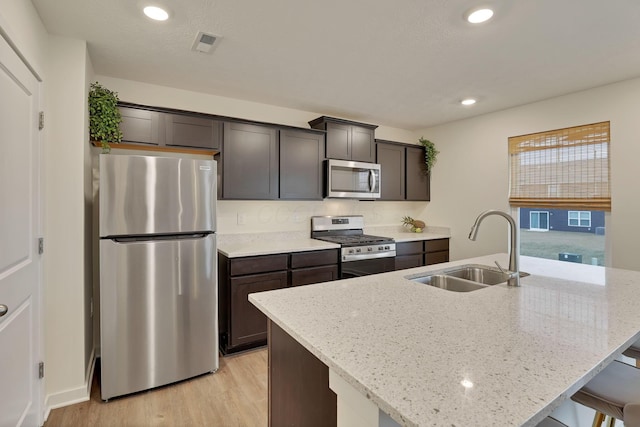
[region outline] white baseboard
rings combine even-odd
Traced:
[[[88,401],[90,397],[92,382],[96,363],[95,348],[92,351],[90,358],[90,362],[85,377],[85,381],[83,385],[79,387],[58,392],[46,395],[44,407],[45,407],[44,421],[47,420],[51,410],[81,402]]]

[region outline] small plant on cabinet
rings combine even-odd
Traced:
[[[425,148],[425,174],[429,173],[432,169],[437,159],[439,152],[435,147],[434,143],[428,140],[423,137],[419,139],[420,144]]]
[[[122,120],[120,112],[117,105],[119,100],[117,93],[110,90],[97,83],[91,83],[88,100],[89,108],[89,124],[90,140],[100,142],[104,153],[110,152],[110,147],[109,143],[117,143],[121,142],[123,136],[119,126]]]

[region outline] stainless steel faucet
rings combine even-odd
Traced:
[[[506,273],[509,274],[509,278],[507,282],[508,286],[520,286],[520,277],[518,253],[518,229],[515,221],[512,216],[502,211],[496,210],[489,210],[480,214],[476,219],[469,234],[469,239],[475,242],[479,226],[483,219],[491,215],[496,215],[504,217],[510,223],[510,241],[509,264],[507,273],[503,269],[496,261],[496,264],[500,270]]]

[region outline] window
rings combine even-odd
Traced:
[[[512,207],[519,208],[520,226],[520,254],[530,256],[605,266],[605,212],[611,209],[609,158],[610,146],[610,122],[601,122],[592,124],[513,137],[509,137],[510,187],[509,201]]]
[[[611,205],[609,179],[609,121],[593,124],[531,134],[509,138],[510,176],[510,204],[515,207],[574,208],[589,210],[610,210]]]
[[[591,211],[568,211],[568,225],[576,227],[591,227]]]
[[[539,231],[549,231],[549,212],[543,211],[531,211],[530,216],[529,229]]]

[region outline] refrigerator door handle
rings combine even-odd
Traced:
[[[208,235],[213,233],[192,233],[190,234],[159,235],[153,236],[154,235],[140,236],[126,236],[112,237],[109,239],[119,243],[129,243],[138,242],[153,241],[172,240],[195,239],[199,239],[207,237]]]

